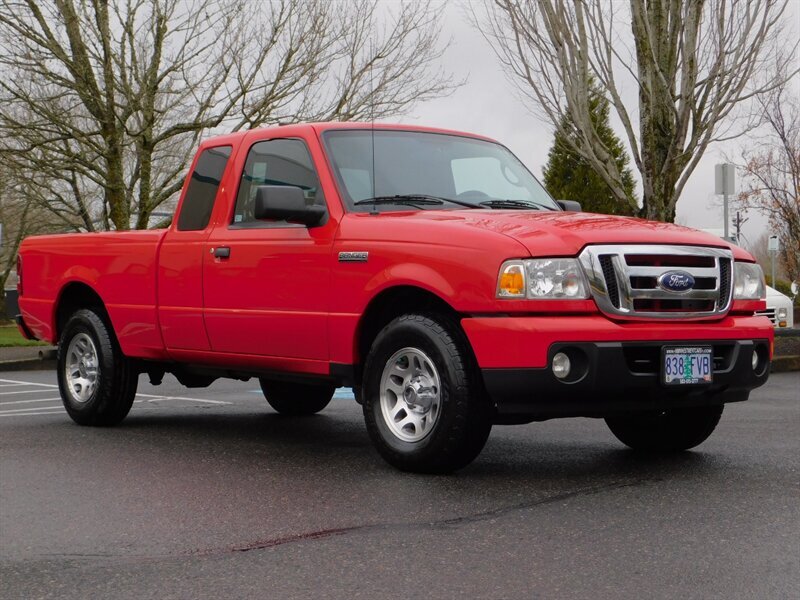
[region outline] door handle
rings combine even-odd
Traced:
[[[230,247],[218,247],[213,250],[214,257],[217,258],[226,259],[230,257]]]

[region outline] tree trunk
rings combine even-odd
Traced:
[[[146,229],[149,223],[150,215],[153,209],[152,204],[152,165],[153,150],[151,145],[146,138],[139,146],[137,150],[140,158],[140,174],[139,189],[138,212],[137,216],[136,229]]]
[[[665,3],[660,2],[642,3],[637,0],[631,0],[632,26],[636,50],[639,80],[640,144],[644,168],[643,177],[648,182],[644,187],[642,212],[647,219],[674,221],[674,208],[670,207],[677,179],[671,176],[671,164],[673,157],[673,145],[676,135],[676,126],[673,103],[674,90],[670,86],[674,46],[670,38],[671,30],[667,25],[670,15]]]
[[[107,147],[106,162],[107,176],[104,196],[110,219],[116,230],[130,230],[130,209],[125,191],[123,157],[122,145],[117,132],[113,131],[104,136],[106,140]]]
[[[676,214],[674,195],[675,182],[669,183],[662,177],[658,177],[655,182],[649,196],[643,196],[643,205],[641,211],[641,217],[646,219],[667,222],[674,222]]]

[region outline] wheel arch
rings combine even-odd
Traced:
[[[103,300],[97,291],[85,282],[73,280],[63,286],[58,295],[54,311],[54,323],[55,339],[59,340],[64,327],[72,314],[81,309],[95,309],[101,317],[110,325],[110,319]]]
[[[367,354],[379,332],[395,318],[404,314],[416,313],[427,314],[439,314],[447,316],[460,326],[461,314],[439,295],[423,287],[411,284],[402,284],[383,289],[370,300],[360,319],[356,330],[355,343],[355,352],[359,365],[356,369],[357,377],[360,381],[360,373]]]

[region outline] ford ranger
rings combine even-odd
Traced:
[[[726,403],[742,401],[769,377],[773,332],[769,319],[753,314],[764,309],[765,278],[751,255],[719,238],[673,224],[580,212],[576,202],[554,201],[520,161],[500,143],[475,135],[411,126],[331,123],[282,126],[214,137],[200,144],[169,229],[42,236],[24,240],[19,253],[19,328],[26,337],[58,344],[58,382],[66,411],[78,424],[107,426],[122,422],[132,406],[140,373],[157,385],[168,372],[188,387],[209,386],[216,378],[258,378],[266,400],[278,413],[308,416],[325,408],[338,385],[353,387],[374,446],[389,463],[405,471],[449,472],[467,465],[481,452],[492,426],[577,416],[603,418],[615,436],[630,448],[646,451],[681,451],[702,443],[715,429]]]

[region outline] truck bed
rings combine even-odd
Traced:
[[[41,236],[25,239],[19,251],[24,257],[23,269],[26,274],[36,274],[25,279],[24,296],[19,300],[27,316],[27,325],[37,338],[57,344],[55,307],[61,294],[68,293],[70,283],[74,286],[87,285],[100,295],[116,332],[121,348],[126,355],[157,358],[165,357],[164,347],[158,325],[156,306],[156,279],[158,250],[167,230],[93,233]]]

